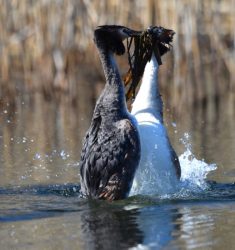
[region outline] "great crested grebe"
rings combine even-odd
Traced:
[[[181,169],[177,154],[175,152],[170,142],[163,120],[163,104],[159,90],[158,75],[159,65],[154,52],[153,53],[150,61],[146,64],[141,86],[132,107],[131,115],[134,115],[138,123],[138,129],[140,134],[141,148],[141,157],[139,166],[134,179],[133,191],[137,190],[142,193],[149,192],[153,192],[159,195],[173,192],[179,181],[181,174]],[[156,27],[158,28],[157,32],[161,32],[161,27]],[[172,32],[172,37],[173,39],[174,32]],[[153,30],[150,32],[154,32],[154,28]]]
[[[113,54],[121,55],[125,53],[125,48],[123,44],[123,40],[131,36],[133,31],[123,26],[109,25],[105,25],[96,27],[94,34],[94,40],[97,47],[103,68],[106,81],[105,87],[96,104],[93,115],[90,127],[87,132],[83,144],[80,165],[81,187],[81,192],[82,196],[99,199],[114,200],[123,199],[127,197],[131,188],[136,169],[138,167],[140,156],[140,142],[135,119],[128,111],[126,106],[125,93],[124,87]]]

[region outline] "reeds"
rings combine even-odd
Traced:
[[[112,24],[121,24],[136,29],[142,29],[152,25],[160,25],[167,28],[173,29],[176,33],[173,44],[173,52],[169,53],[164,61],[160,74],[162,89],[168,103],[178,109],[186,104],[193,104],[201,101],[206,102],[208,98],[218,98],[230,90],[235,91],[235,0],[220,1],[186,0],[156,1],[152,0],[144,1],[138,0],[134,1],[102,0],[42,0],[38,1],[22,0],[1,0],[0,5],[0,99],[7,98],[12,101],[20,93],[32,94],[38,91],[43,93],[47,99],[68,97],[74,103],[85,95],[89,94],[91,98],[95,99],[97,94],[97,86],[92,82],[100,82],[102,78],[102,73],[92,40],[93,36],[93,29],[98,25],[107,23]]]

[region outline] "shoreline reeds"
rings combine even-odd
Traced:
[[[47,99],[59,99],[65,96],[75,105],[82,96],[89,95],[91,99],[96,99],[103,77],[97,54],[92,40],[94,28],[98,25],[107,23],[112,24],[121,24],[136,29],[143,29],[151,25],[159,25],[172,29],[176,32],[174,39],[172,52],[168,53],[160,72],[161,85],[163,94],[166,98],[168,104],[176,110],[186,105],[193,105],[198,102],[205,103],[211,98],[217,99],[230,91],[235,91],[235,1],[231,0],[221,1],[210,0],[206,1],[199,0],[189,1],[185,0],[159,1],[150,0],[146,1],[119,1],[115,0],[107,1],[101,0],[97,1],[83,0],[78,1],[72,0],[9,1],[3,0],[0,4],[0,99],[14,102],[15,98],[22,93],[32,95],[36,92],[42,92]]]

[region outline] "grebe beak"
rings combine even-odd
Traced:
[[[141,35],[142,33],[142,31],[137,31],[127,28],[126,28],[122,31],[124,32],[130,37],[136,37]]]

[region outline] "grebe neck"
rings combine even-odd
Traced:
[[[145,67],[144,73],[141,86],[132,107],[132,114],[135,115],[140,112],[145,112],[145,111],[152,114],[161,121],[162,121],[162,109],[163,105],[161,97],[159,90],[158,79],[158,72],[159,66],[155,56],[153,52],[150,62],[147,63]]]
[[[107,115],[113,115],[117,117],[118,117],[117,113],[118,113],[122,116],[126,114],[128,112],[126,104],[125,95],[125,90],[122,81],[114,55],[111,51],[106,48],[101,46],[97,46],[98,48],[99,54],[103,69],[106,81],[105,87],[98,103],[102,103],[104,110],[106,110]]]

